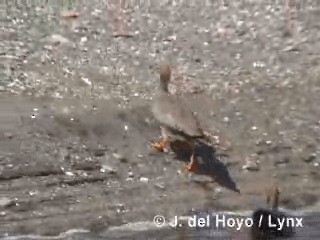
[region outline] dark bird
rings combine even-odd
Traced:
[[[193,141],[201,139],[211,143],[211,136],[203,131],[196,117],[192,111],[188,109],[182,100],[177,96],[170,94],[168,90],[171,74],[171,69],[169,65],[163,65],[160,70],[160,82],[158,91],[153,101],[152,112],[155,118],[159,122],[161,129],[161,134],[163,139],[159,141],[152,141],[151,145],[160,151],[164,151],[169,142],[176,140],[185,142],[192,152],[189,163],[184,167],[189,171],[195,171],[196,167],[194,152],[195,145]]]

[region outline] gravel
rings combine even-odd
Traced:
[[[319,6],[316,1],[290,1],[294,5],[286,6],[286,1],[160,1],[156,2],[142,1],[139,5],[134,0],[121,2],[93,0],[89,2],[75,0],[69,1],[27,3],[23,5],[16,1],[7,1],[1,14],[0,53],[0,171],[1,190],[6,197],[1,197],[5,227],[0,229],[0,236],[25,234],[61,236],[67,240],[66,232],[75,229],[85,229],[93,240],[100,233],[108,234],[109,227],[129,226],[135,222],[149,222],[159,213],[169,218],[187,213],[192,209],[209,209],[214,211],[254,209],[274,180],[280,182],[282,205],[293,210],[309,206],[318,212],[319,152],[320,115],[318,109],[320,101],[319,68],[320,59]],[[232,145],[232,149],[220,150],[207,147],[199,150],[200,157],[205,163],[196,175],[203,175],[215,181],[197,181],[182,173],[178,174],[182,159],[170,153],[159,153],[150,148],[149,141],[158,138],[160,128],[154,121],[149,109],[149,103],[154,95],[158,79],[158,68],[163,63],[169,63],[174,70],[170,91],[187,99],[205,127]],[[62,17],[67,10],[76,11],[75,17]]]

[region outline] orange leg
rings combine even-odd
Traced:
[[[196,162],[194,152],[194,148],[195,148],[193,143],[192,142],[188,142],[188,145],[191,147],[192,151],[192,152],[189,163],[188,164],[184,164],[184,169],[188,171],[189,172],[195,172],[197,168],[196,166]]]
[[[194,154],[192,154],[190,158],[190,162],[187,164],[185,164],[184,169],[189,172],[195,172],[197,168],[196,167],[196,163]]]
[[[162,140],[156,141],[151,141],[151,146],[152,146],[158,150],[162,152],[163,152],[166,147],[170,141],[170,137],[167,134],[165,128],[161,127],[161,130]]]
[[[170,137],[168,136],[162,139],[163,140],[155,141],[157,140],[151,141],[151,146],[152,146],[158,150],[162,152],[163,152],[166,147],[168,144],[170,140]]]

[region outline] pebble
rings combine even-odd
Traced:
[[[260,166],[259,166],[258,162],[253,161],[249,160],[247,160],[246,164],[242,166],[243,171],[244,170],[253,171],[258,171],[260,170]]]
[[[128,177],[126,180],[126,182],[133,182],[133,177]]]
[[[84,36],[84,38],[83,36],[80,40],[81,43],[84,43],[88,41],[88,38]]]
[[[147,183],[149,182],[149,179],[145,177],[141,177],[140,180],[140,182]]]
[[[229,118],[228,117],[224,117],[223,120],[224,122],[228,123],[229,122]]]
[[[272,141],[271,140],[267,140],[266,143],[267,145],[271,145],[272,143]]]
[[[66,38],[61,35],[57,34],[53,34],[49,39],[49,43],[50,42],[54,44],[63,44],[70,43],[70,40]]]
[[[215,193],[218,194],[216,193],[221,193],[222,191],[223,190],[219,187],[216,187],[214,190]]]
[[[261,61],[257,61],[253,63],[253,67],[256,68],[263,68],[267,65],[263,62]]]
[[[117,173],[116,169],[108,165],[102,165],[102,169],[101,167],[100,172],[105,173],[113,174]]]
[[[92,83],[88,78],[82,77],[81,80],[85,83],[90,86],[92,85]]]
[[[32,196],[36,195],[38,192],[36,191],[29,191],[29,195]]]
[[[64,173],[66,174],[64,175],[70,176],[74,176],[74,173],[68,171]]]

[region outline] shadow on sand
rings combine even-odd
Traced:
[[[235,182],[231,177],[227,168],[225,164],[224,164],[219,160],[219,156],[216,151],[213,147],[201,142],[198,142],[195,147],[195,155],[197,166],[196,174],[209,176],[217,183],[222,186],[230,190],[240,193],[240,191],[237,186]],[[180,141],[174,141],[169,144],[171,148],[175,154],[176,158],[180,161],[189,162],[191,155],[191,149],[186,147],[182,148],[181,145],[184,144]]]

